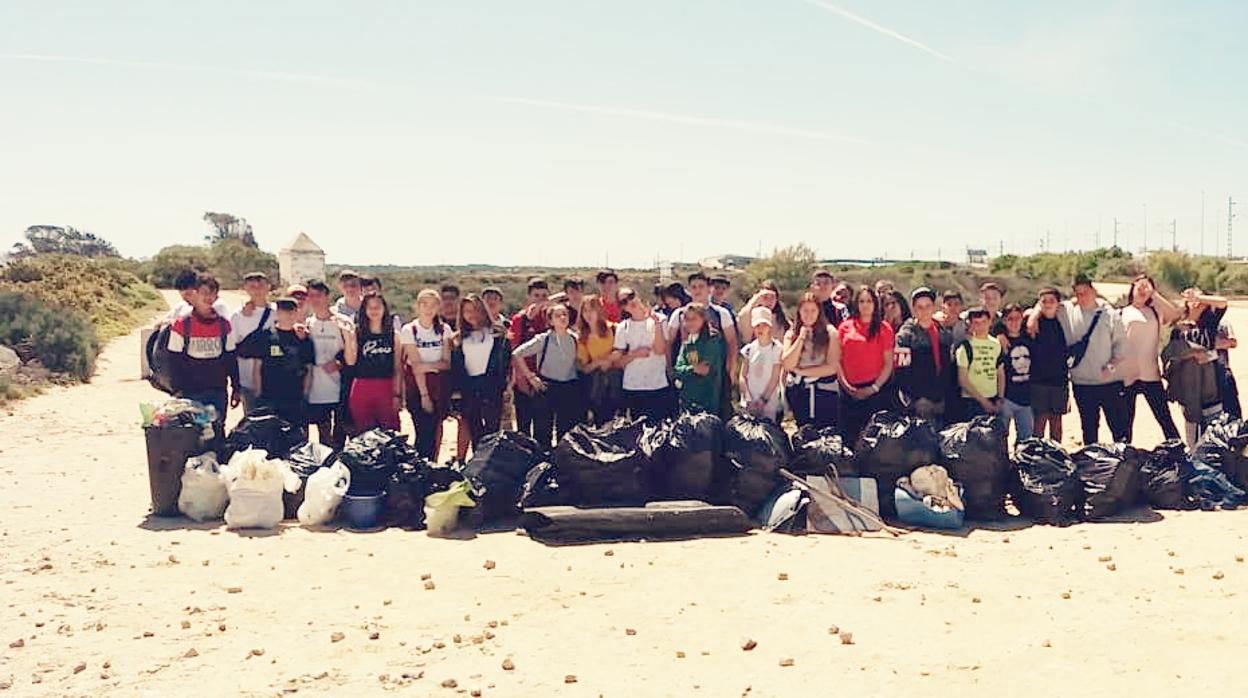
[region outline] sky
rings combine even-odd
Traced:
[[[726,253],[753,254],[804,241],[825,258],[962,258],[968,246],[1012,253],[1085,248],[1114,241],[1130,249],[1172,245],[1193,251],[1226,252],[1227,197],[1248,198],[1247,3],[1240,0],[1158,1],[854,0],[552,0],[160,1],[4,0],[0,5],[0,244],[7,248],[31,224],[69,225],[103,235],[129,256],[149,256],[167,244],[196,244],[206,232],[203,211],[228,211],[249,220],[263,248],[277,251],[302,230],[324,247],[332,263],[644,266]],[[1248,254],[1248,202],[1239,222],[1235,254]]]

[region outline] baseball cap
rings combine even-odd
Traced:
[[[297,310],[299,301],[293,297],[285,296],[276,299],[275,304],[279,310],[291,310],[289,311]]]
[[[770,309],[763,307],[754,307],[751,312],[751,327],[755,327],[764,324],[771,326],[773,325],[773,315]]]
[[[305,296],[308,294],[308,290],[306,286],[302,284],[293,284],[287,288],[287,296],[293,299],[297,294],[301,294]]]
[[[912,303],[920,298],[925,297],[935,302],[937,298],[935,291],[929,287],[923,286],[914,289],[911,293],[910,298]]]

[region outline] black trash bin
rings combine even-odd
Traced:
[[[192,426],[169,426],[161,427],[150,425],[144,427],[147,451],[152,509],[152,515],[166,517],[179,516],[178,501],[181,485],[181,478],[187,458],[202,453],[204,448],[201,438],[202,429]]]

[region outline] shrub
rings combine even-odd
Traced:
[[[126,333],[149,317],[163,303],[159,293],[125,269],[126,265],[118,260],[101,260],[72,255],[46,254],[27,258],[0,269],[0,290],[30,295],[53,306],[75,310],[84,314],[97,329],[102,341]]]
[[[225,288],[236,288],[241,286],[243,275],[253,271],[263,272],[275,281],[278,277],[278,263],[275,256],[236,239],[222,239],[209,246],[176,245],[163,248],[150,260],[143,265],[147,281],[158,288],[171,288],[177,274],[188,268],[212,273]]]
[[[67,374],[85,382],[91,376],[100,347],[98,336],[90,320],[84,313],[57,306],[28,294],[0,290],[0,343],[13,347],[29,348],[48,370]]]

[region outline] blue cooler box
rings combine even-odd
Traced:
[[[913,497],[906,491],[900,488],[895,488],[894,496],[898,521],[921,528],[942,529],[961,529],[964,524],[964,511],[953,509],[943,512],[937,512]],[[959,495],[962,491],[962,487],[958,485]]]

